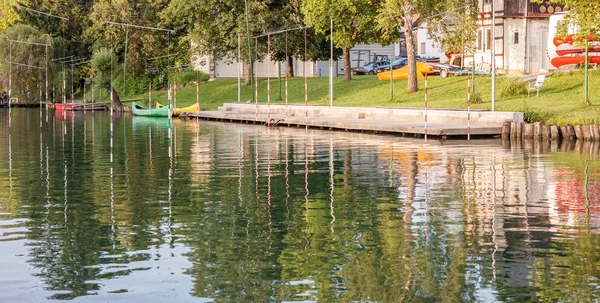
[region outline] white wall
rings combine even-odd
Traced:
[[[504,41],[505,59],[505,65],[504,67],[507,73],[516,73],[525,71],[526,50],[526,46],[529,42],[526,33],[526,27],[527,19],[518,19],[513,18],[505,20],[505,28],[504,33],[505,37]],[[518,44],[514,43],[514,33],[518,33]]]
[[[433,57],[435,58],[439,58],[442,62],[446,60],[445,52],[438,47],[428,36],[428,31],[425,24],[422,28],[417,29],[417,52],[418,56],[425,58],[429,58]],[[425,43],[425,52],[421,52],[422,48],[421,47],[422,43]]]

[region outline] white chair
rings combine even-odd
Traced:
[[[531,83],[530,81],[528,91],[528,98],[530,95],[530,91],[532,90],[536,90],[537,96],[538,98],[539,96],[539,89],[543,86],[546,76],[546,74],[539,74],[536,79],[535,82]]]

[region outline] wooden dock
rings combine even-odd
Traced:
[[[421,109],[376,108],[338,107],[289,105],[286,110],[285,105],[273,105],[269,108],[263,104],[259,105],[258,112],[254,104],[229,103],[221,107],[216,111],[203,111],[184,113],[179,118],[188,120],[199,119],[241,123],[260,124],[266,125],[269,118],[271,126],[304,127],[333,130],[380,133],[393,133],[406,136],[415,136],[419,137],[425,135],[425,111]],[[466,137],[470,131],[470,136],[485,137],[491,137],[501,135],[503,123],[507,121],[522,122],[523,117],[522,113],[502,112],[496,112],[492,113],[483,111],[471,112],[470,130],[467,111],[445,110],[430,110],[426,112],[428,118],[427,129],[427,135],[444,138],[457,137]]]

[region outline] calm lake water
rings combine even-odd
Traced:
[[[4,123],[0,135],[0,302],[32,302],[75,299],[79,302],[449,302],[599,301],[600,297],[600,144],[508,144],[500,140],[444,141],[414,139],[392,136],[282,128],[268,130],[263,126],[190,121],[173,121],[114,115],[113,149],[111,145],[111,117],[107,112],[58,114],[43,112],[41,129],[39,109],[14,109],[11,129]],[[7,110],[1,109],[0,120],[7,121]]]

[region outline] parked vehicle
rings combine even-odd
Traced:
[[[398,59],[396,59],[393,63],[393,69],[398,69],[408,64],[408,58],[406,57],[402,57]],[[376,70],[377,73],[385,71],[389,71],[389,64],[386,64],[377,69]],[[416,62],[426,62],[426,60],[419,56],[415,56]]]
[[[397,69],[402,68],[402,67],[407,65],[408,63],[408,59],[406,58],[399,58],[392,62],[393,69]],[[386,71],[389,71],[389,64],[387,64],[379,67],[376,71],[378,73]]]
[[[377,69],[384,65],[389,65],[389,61],[385,61],[381,60],[382,61],[376,61],[370,62],[361,67],[352,68],[352,70],[353,74],[358,75],[364,75],[368,74],[369,75],[373,75],[375,74]]]

